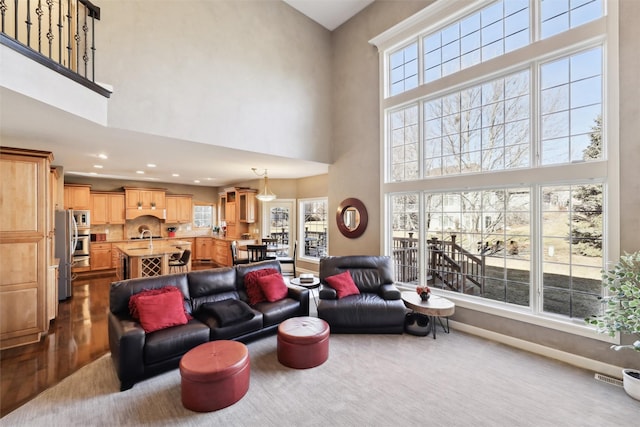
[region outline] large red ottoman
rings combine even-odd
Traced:
[[[322,364],[328,359],[329,351],[329,339],[330,329],[328,323],[321,319],[312,317],[296,317],[285,320],[278,326],[277,347],[277,353],[279,362],[288,367],[299,369],[303,369],[315,367]]]
[[[193,411],[202,412],[214,411],[231,405],[240,400],[248,391],[250,379],[250,361],[247,347],[240,342],[223,340],[219,340],[202,344],[187,352],[180,361],[181,387],[182,402],[184,407]]]

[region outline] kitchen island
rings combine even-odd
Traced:
[[[169,274],[169,260],[173,254],[180,254],[185,250],[191,250],[191,245],[190,241],[178,240],[173,240],[145,241],[139,241],[131,243],[114,244],[114,248],[117,252],[118,262],[116,268],[116,276],[120,280],[143,277],[151,277]],[[190,270],[191,264],[191,259],[187,265],[187,270]]]

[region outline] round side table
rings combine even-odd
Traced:
[[[290,283],[297,286],[303,287],[309,290],[313,297],[316,307],[317,309],[318,303],[315,293],[313,291],[313,290],[319,288],[320,284],[320,282],[319,278],[315,277],[313,277],[313,281],[311,282],[300,282],[300,278],[298,277],[290,279]]]
[[[433,338],[436,339],[436,330],[435,319],[437,318],[446,333],[449,333],[448,317],[455,313],[455,304],[451,301],[445,298],[433,295],[426,301],[423,301],[417,293],[412,291],[403,291],[401,295],[404,305],[416,312],[429,316],[431,323]],[[446,318],[447,326],[445,327],[441,320],[442,316]]]

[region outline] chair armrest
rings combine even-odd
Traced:
[[[327,285],[321,284],[319,290],[319,298],[322,299],[328,300],[333,299],[337,299],[337,294],[336,290]]]
[[[309,316],[309,297],[310,293],[309,289],[290,286],[288,286],[288,292],[287,296],[300,302],[300,316]]]
[[[382,284],[379,289],[379,293],[382,298],[386,300],[397,300],[401,299],[401,293],[394,284]]]

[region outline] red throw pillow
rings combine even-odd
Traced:
[[[359,290],[353,280],[351,275],[348,270],[344,272],[333,276],[326,277],[325,280],[329,286],[336,290],[339,299],[345,297],[349,295],[356,295],[360,294]]]
[[[182,293],[178,290],[177,292],[173,291],[155,294],[156,295],[144,295],[139,297],[136,302],[137,308],[140,318],[140,322],[144,330],[148,333],[173,326],[186,324],[188,321],[184,313],[183,298]]]
[[[258,279],[263,276],[279,273],[276,269],[272,268],[267,268],[265,269],[261,269],[249,272],[244,277],[244,285],[246,290],[250,305],[254,305],[260,302],[263,302],[267,300],[258,282]]]
[[[166,286],[161,288],[155,289],[146,289],[136,294],[131,296],[129,300],[129,308],[131,317],[135,320],[139,320],[139,315],[137,305],[137,301],[141,296],[156,295],[168,292],[177,292],[181,294],[181,291],[175,286]],[[185,315],[189,321],[192,317],[185,311]]]
[[[261,289],[265,296],[267,301],[274,302],[282,299],[286,297],[288,293],[288,289],[281,274],[276,273],[264,276],[258,278],[258,282]]]

